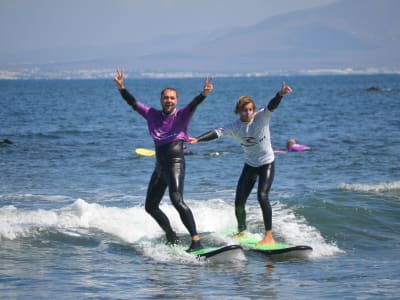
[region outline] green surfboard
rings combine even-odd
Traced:
[[[235,237],[234,239],[241,245],[242,245],[245,250],[248,250],[262,253],[268,255],[272,255],[283,254],[293,252],[300,252],[303,254],[313,251],[312,247],[305,245],[292,245],[283,243],[279,243],[275,242],[274,244],[266,245],[258,245],[257,243],[260,239],[256,237],[249,235],[241,237]]]

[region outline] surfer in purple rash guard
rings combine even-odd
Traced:
[[[288,152],[294,152],[309,151],[313,149],[305,145],[299,144],[297,144],[295,139],[292,138],[288,140],[286,146]]]
[[[156,165],[149,183],[146,198],[145,209],[156,221],[164,231],[169,244],[175,244],[179,241],[174,230],[172,228],[169,219],[160,208],[159,205],[168,186],[171,201],[177,210],[184,225],[190,233],[192,240],[189,251],[197,250],[202,248],[199,235],[198,235],[194,218],[190,209],[183,200],[183,192],[185,172],[184,143],[189,141],[188,132],[189,123],[198,105],[201,104],[208,95],[214,89],[210,78],[206,77],[204,87],[201,93],[194,98],[189,104],[182,108],[178,109],[176,107],[178,100],[178,93],[176,89],[169,87],[165,88],[161,93],[161,101],[162,110],[155,109],[144,104],[139,101],[125,89],[124,82],[124,74],[122,70],[117,70],[117,74],[114,79],[122,97],[133,109],[146,119],[149,132],[154,141],[156,154]]]
[[[198,142],[212,140],[223,136],[227,136],[232,138],[239,142],[245,154],[245,163],[241,175],[237,184],[235,200],[235,212],[238,224],[238,236],[244,235],[246,228],[246,218],[245,205],[248,197],[258,177],[258,185],[257,198],[262,210],[265,232],[263,239],[257,243],[261,245],[274,243],[272,232],[272,210],[269,200],[269,193],[274,177],[274,152],[271,145],[269,123],[273,112],[278,106],[283,96],[292,92],[292,89],[283,82],[281,89],[270,101],[268,105],[257,111],[253,99],[247,96],[241,96],[236,104],[235,113],[240,115],[240,119],[233,122],[223,128],[219,128],[205,133],[196,138],[190,138],[190,143],[194,144]]]

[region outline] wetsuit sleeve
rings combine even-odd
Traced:
[[[221,129],[216,129],[209,131],[203,134],[196,138],[199,141],[197,142],[208,141],[219,138],[222,134],[221,133]]]
[[[190,111],[192,112],[196,109],[198,105],[202,103],[206,97],[201,94],[198,95],[190,102],[189,107]]]
[[[278,91],[278,93],[274,96],[276,97],[272,98],[267,106],[268,110],[272,112],[278,107],[280,103],[282,98],[284,97],[282,96],[280,96]]]
[[[120,89],[120,93],[124,100],[135,110],[137,109],[137,101],[134,96],[129,93],[126,89],[122,89],[121,91]]]

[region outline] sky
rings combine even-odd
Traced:
[[[326,5],[339,0],[205,0],[201,1],[191,0],[0,0],[0,54],[6,54],[30,51],[39,51],[46,48],[113,47],[126,43],[139,42],[156,39],[161,36],[185,33],[211,33],[215,31],[251,25],[255,24],[272,16],[289,12]]]

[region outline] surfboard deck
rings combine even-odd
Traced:
[[[155,151],[150,149],[142,148],[136,148],[135,151],[136,155],[141,156],[146,156],[148,157],[155,156]]]
[[[293,245],[282,243],[275,242],[274,244],[268,245],[257,245],[259,238],[252,236],[247,236],[242,237],[235,237],[234,239],[241,245],[242,245],[245,250],[250,250],[250,251],[262,253],[266,255],[274,255],[290,253],[295,253],[306,254],[312,251],[312,247],[305,245]]]
[[[188,247],[181,247],[183,250],[190,254],[195,256],[200,259],[202,258],[206,258],[207,259],[215,257],[222,254],[222,255],[226,255],[232,253],[230,252],[235,252],[242,251],[243,247],[242,246],[237,244],[232,244],[234,245],[229,245],[218,247],[206,247],[199,250],[188,252],[187,251]]]

